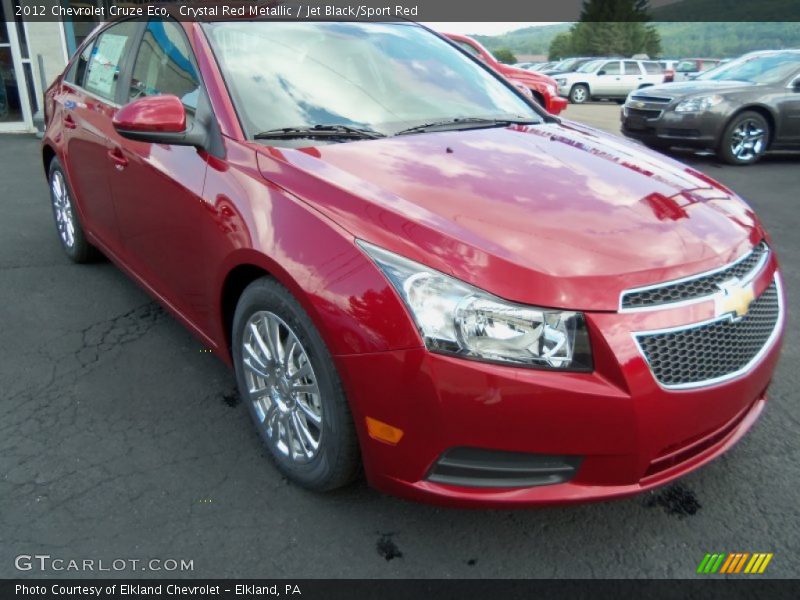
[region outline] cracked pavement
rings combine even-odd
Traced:
[[[0,577],[79,577],[75,572],[18,572],[13,563],[18,554],[45,554],[66,559],[167,558],[194,560],[194,571],[186,573],[140,572],[101,573],[105,576],[278,577],[692,577],[705,552],[775,552],[766,577],[797,577],[800,551],[798,431],[800,427],[797,304],[800,287],[800,213],[797,209],[798,157],[778,157],[749,168],[722,167],[712,159],[681,157],[732,187],[752,203],[772,233],[781,260],[790,306],[785,348],[766,411],[754,429],[731,452],[667,490],[612,503],[521,511],[452,510],[411,503],[378,494],[362,481],[342,491],[320,496],[292,486],[268,463],[245,407],[235,401],[233,376],[213,355],[109,262],[73,266],[59,248],[39,157],[38,141],[28,136],[0,136],[0,513]]]

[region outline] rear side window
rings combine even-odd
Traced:
[[[624,63],[625,75],[640,75],[641,71],[640,67],[638,63],[634,61],[625,61]]]
[[[619,61],[615,61],[611,62],[608,62],[603,65],[599,71],[604,71],[604,74],[609,75],[619,75],[621,74]]]
[[[152,21],[148,26],[143,37],[134,66],[129,99],[133,100],[139,97],[166,94],[174,95],[180,98],[186,107],[196,109],[199,90],[199,80],[192,59],[192,52],[181,27],[174,21]]]
[[[644,62],[642,64],[647,74],[658,74],[663,73],[663,68],[661,64],[653,62]]]
[[[94,42],[90,42],[72,64],[68,72],[65,77],[66,81],[82,87],[84,81],[86,69],[91,55],[94,44]]]
[[[139,25],[132,21],[126,21],[112,26],[103,32],[99,37],[93,48],[89,62],[83,87],[88,91],[100,97],[111,101],[115,99],[121,64],[128,51]]]

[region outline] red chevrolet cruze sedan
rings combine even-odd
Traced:
[[[78,263],[102,252],[157,299],[234,369],[241,394],[279,470],[304,487],[325,491],[350,482],[362,466],[374,487],[409,498],[476,506],[519,506],[623,497],[663,484],[715,458],[739,440],[759,416],[778,357],[784,318],[781,282],[770,239],[748,205],[729,189],[686,166],[618,138],[549,115],[505,79],[437,34],[410,23],[268,22],[184,23],[158,20],[108,23],[90,36],[46,93],[46,133],[41,151],[63,250]]]

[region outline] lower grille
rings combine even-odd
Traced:
[[[557,484],[570,480],[576,473],[581,461],[581,457],[571,456],[554,456],[487,450],[476,448],[460,447],[447,450],[432,468],[427,480],[438,483],[466,487],[518,488]]]
[[[700,324],[667,331],[636,333],[636,340],[656,379],[662,386],[676,389],[708,385],[730,379],[750,369],[770,345],[781,320],[780,290],[776,279],[751,305],[748,313],[740,319],[734,320],[727,316]]]
[[[644,109],[640,109],[636,108],[626,107],[625,110],[626,114],[630,116],[639,116],[648,119],[653,119],[657,118],[661,116],[662,112],[661,110]]]

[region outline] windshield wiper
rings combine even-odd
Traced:
[[[401,135],[434,131],[442,131],[462,129],[484,128],[513,125],[516,124],[540,124],[541,120],[522,117],[508,118],[495,118],[466,117],[462,118],[455,118],[431,122],[419,125],[398,131],[393,135]]]
[[[344,125],[326,125],[319,124],[311,126],[302,126],[278,128],[257,133],[252,137],[255,139],[277,139],[300,138],[308,137],[311,138],[324,138],[328,137],[362,139],[374,139],[386,137],[383,133],[367,128],[361,128]]]

